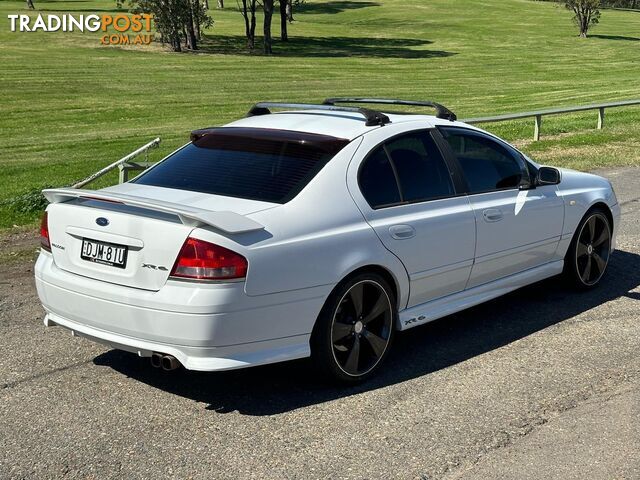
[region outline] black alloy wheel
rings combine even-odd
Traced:
[[[312,356],[321,369],[335,379],[353,383],[361,380],[370,374],[381,364],[387,353],[393,336],[395,319],[397,315],[394,296],[386,281],[377,274],[365,273],[338,287],[328,299],[315,327],[312,337]]]
[[[595,210],[588,213],[582,221],[573,240],[565,262],[565,273],[574,285],[583,289],[593,287],[598,284],[605,272],[608,264],[611,250],[611,226],[605,213],[599,210]]]
[[[353,285],[340,302],[333,318],[332,333],[333,355],[340,368],[348,375],[359,376],[364,375],[373,369],[379,362],[387,349],[390,339],[392,327],[392,308],[390,298],[381,285],[371,280],[364,280]]]
[[[609,259],[611,244],[611,235],[607,219],[602,213],[595,213],[589,217],[583,225],[577,241],[576,254],[576,267],[582,281],[585,285],[590,286],[595,285],[600,279],[604,273]]]

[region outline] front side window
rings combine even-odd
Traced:
[[[359,173],[359,184],[364,197],[372,208],[377,208],[406,203],[415,203],[449,196],[455,194],[448,169],[437,147],[428,132],[420,131],[397,137],[376,148],[365,160]]]
[[[506,146],[483,134],[467,130],[452,128],[441,128],[443,135],[456,156],[468,184],[470,193],[478,193],[504,189],[517,188],[524,183],[528,182],[528,173],[517,153]]]
[[[133,183],[277,203],[286,203],[301,191],[335,154],[348,144],[348,140],[322,135],[272,129],[226,127],[208,130],[202,136],[135,179]]]

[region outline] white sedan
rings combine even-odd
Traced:
[[[221,127],[194,131],[188,143],[128,183],[99,190],[51,189],[43,191],[50,203],[41,223],[41,251],[35,267],[37,291],[46,311],[45,324],[65,327],[77,335],[151,359],[151,365],[169,370],[179,367],[208,371],[232,369],[307,357],[323,372],[341,381],[358,381],[374,373],[388,353],[395,331],[412,328],[496,297],[533,282],[563,273],[578,288],[597,286],[605,272],[619,226],[620,208],[610,182],[596,175],[538,165],[509,144],[484,131],[456,120],[455,115],[440,104],[382,99],[327,99],[322,105],[257,103],[245,118]],[[411,105],[435,108],[436,115],[388,113],[359,106],[364,105]]]

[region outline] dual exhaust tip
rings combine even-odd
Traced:
[[[179,368],[181,364],[174,356],[157,352],[153,352],[151,358],[151,365],[156,368],[161,368],[166,371],[171,371],[175,370]]]

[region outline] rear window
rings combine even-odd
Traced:
[[[337,152],[348,144],[348,140],[328,136],[281,130],[227,127],[198,132],[195,140],[134,180],[133,183],[277,203],[285,203],[297,195]]]

